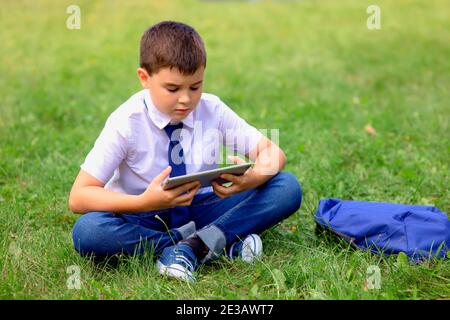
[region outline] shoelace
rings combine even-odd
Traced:
[[[182,260],[180,261],[187,265],[189,270],[192,271],[194,270],[194,266],[191,261],[188,260],[185,256],[181,255],[177,255],[175,256],[176,260]]]

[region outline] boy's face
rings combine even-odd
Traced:
[[[158,110],[170,116],[172,120],[177,122],[187,117],[197,105],[201,97],[204,73],[204,67],[202,66],[192,75],[182,75],[177,68],[164,68],[155,73],[150,77],[144,68],[138,68],[137,73],[143,87],[149,89],[151,98],[153,103]]]

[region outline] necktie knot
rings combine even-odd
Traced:
[[[173,132],[179,129],[182,129],[183,125],[183,124],[181,121],[180,123],[171,125],[172,124],[169,124],[165,127],[164,128],[165,131],[171,141],[173,140],[172,137]]]

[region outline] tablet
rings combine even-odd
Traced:
[[[252,163],[243,163],[245,164],[236,165],[220,168],[189,174],[180,176],[172,177],[168,179],[163,183],[162,188],[165,190],[173,188],[190,182],[197,181],[201,181],[201,187],[206,187],[211,185],[211,181],[216,180],[220,184],[228,183],[229,181],[219,178],[220,174],[226,173],[236,175],[240,175],[244,174],[246,170],[252,166]]]

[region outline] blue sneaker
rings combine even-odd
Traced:
[[[195,282],[195,277],[191,274],[197,267],[197,259],[193,251],[190,246],[183,244],[178,244],[173,246],[165,248],[159,258],[157,262],[157,267],[160,274],[173,278],[184,280],[190,282]]]
[[[233,260],[239,257],[246,262],[251,263],[258,257],[262,254],[263,247],[261,238],[256,234],[250,234],[242,240],[237,241],[233,243],[229,250],[228,257]]]

